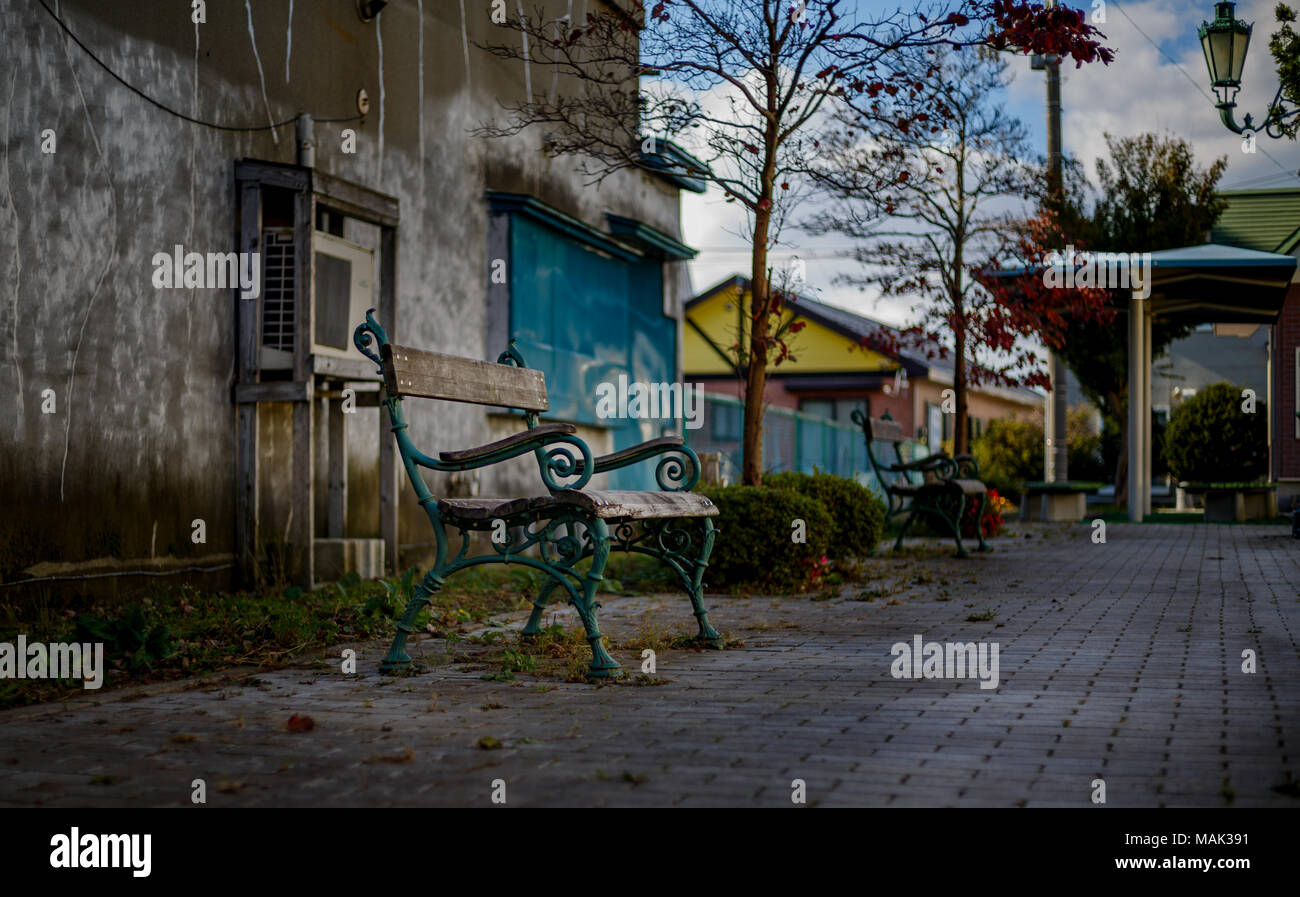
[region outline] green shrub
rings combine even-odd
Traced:
[[[1263,475],[1267,468],[1267,410],[1264,402],[1258,400],[1254,413],[1243,412],[1241,389],[1226,382],[1206,386],[1177,407],[1171,416],[1163,438],[1163,453],[1172,476],[1179,481],[1199,483],[1252,480]]]
[[[1069,479],[1074,481],[1105,482],[1113,473],[1113,467],[1107,468],[1103,459],[1103,433],[1092,431],[1093,409],[1091,405],[1081,404],[1070,408],[1067,415],[1067,459]],[[1019,496],[1012,495],[1012,500],[1019,501]]]
[[[820,472],[811,475],[799,472],[785,472],[764,476],[763,484],[774,488],[790,489],[821,501],[832,516],[830,558],[837,561],[847,561],[872,554],[882,535],[885,510],[883,503],[871,490],[853,479]]]
[[[697,489],[718,507],[720,513],[713,521],[720,531],[714,544],[705,581],[712,587],[746,586],[773,591],[799,591],[813,585],[823,568],[822,560],[829,552],[834,524],[830,513],[822,502],[793,490],[761,486],[734,485],[722,487],[704,487]],[[806,542],[792,542],[793,522],[798,518],[805,522]]]
[[[1011,419],[991,420],[984,433],[972,446],[972,453],[978,463],[981,478],[989,487],[1018,502],[1022,484],[1027,481],[1041,481],[1044,476],[1044,435],[1042,426],[1032,422]]]

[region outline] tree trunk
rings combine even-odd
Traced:
[[[955,329],[954,376],[955,424],[953,443],[954,456],[969,453],[969,432],[967,398],[968,394],[966,364],[966,335],[964,325],[958,315],[959,325]]]
[[[766,210],[760,206],[755,213],[755,226],[753,238],[751,276],[750,335],[744,411],[742,453],[742,483],[746,485],[761,485],[763,466],[763,422],[770,316],[768,312],[770,293],[767,271],[767,245],[770,222],[770,206]]]

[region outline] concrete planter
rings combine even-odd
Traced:
[[[1027,483],[1021,494],[1021,520],[1028,522],[1077,522],[1086,516],[1086,495],[1100,489],[1099,484],[1087,483],[1071,483],[1067,481],[1051,483]]]
[[[1267,519],[1277,516],[1277,504],[1276,491],[1272,486],[1221,489],[1204,489],[1204,501],[1205,522],[1243,522],[1248,520]]]

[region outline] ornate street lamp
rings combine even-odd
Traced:
[[[1281,126],[1286,119],[1300,113],[1300,109],[1285,110],[1281,103],[1282,89],[1280,85],[1263,122],[1256,126],[1250,114],[1246,114],[1241,125],[1237,124],[1234,116],[1235,98],[1239,89],[1247,51],[1253,26],[1235,18],[1235,2],[1220,2],[1215,4],[1215,18],[1213,22],[1203,23],[1198,31],[1213,88],[1219,101],[1216,105],[1226,128],[1238,134],[1263,130],[1275,139],[1284,135]]]

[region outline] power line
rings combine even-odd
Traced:
[[[297,116],[278,122],[257,126],[239,126],[225,125],[196,118],[175,110],[150,96],[124,79],[103,61],[73,33],[69,27],[50,7],[44,0],[37,1],[70,39],[92,60],[113,78],[133,93],[157,108],[187,122],[218,130],[236,132],[252,132],[270,130],[293,123]],[[314,120],[325,123],[337,123],[362,119],[362,115],[358,114],[350,117],[332,118],[319,118]]]

